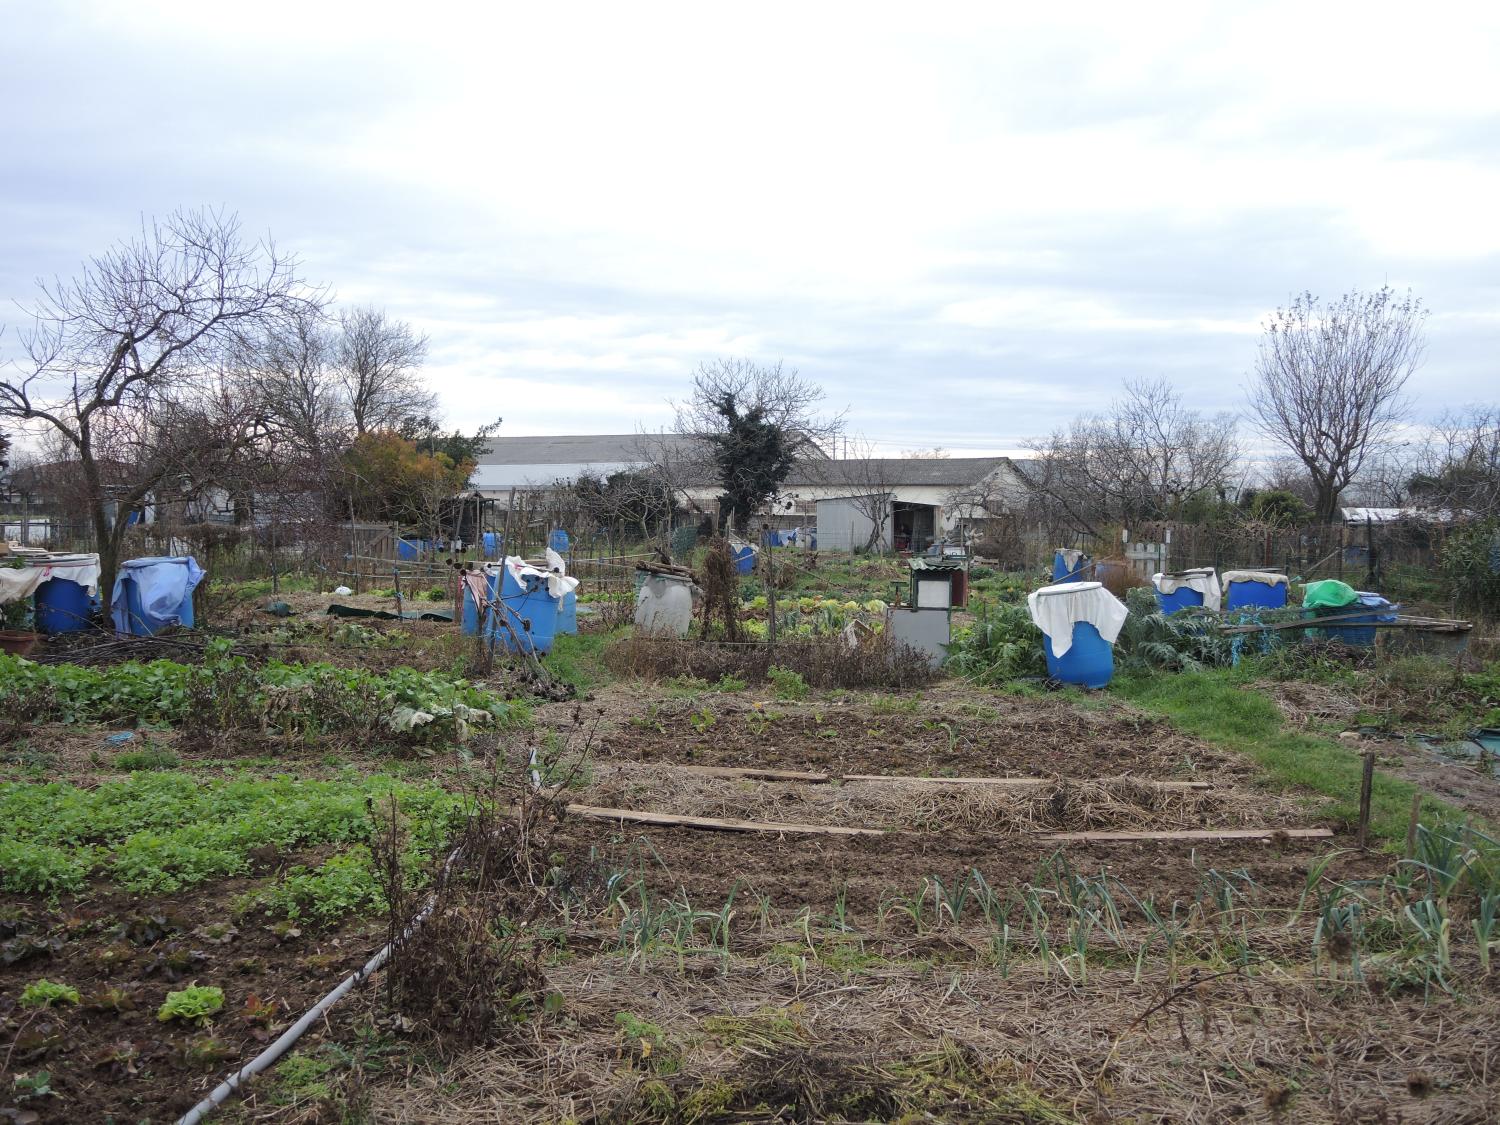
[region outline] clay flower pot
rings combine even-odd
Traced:
[[[25,657],[31,652],[40,639],[40,635],[34,632],[19,630],[0,630],[0,651],[20,657]]]

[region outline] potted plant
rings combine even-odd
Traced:
[[[19,599],[0,605],[0,651],[18,656],[27,656],[39,641],[39,635],[30,629],[32,609],[28,601]]]

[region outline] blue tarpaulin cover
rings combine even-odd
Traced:
[[[192,623],[191,595],[205,573],[193,557],[154,557],[130,560],[122,564],[114,586],[111,601],[111,614],[118,633],[135,635],[152,635],[169,626]]]

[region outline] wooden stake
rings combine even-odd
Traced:
[[[1363,755],[1363,764],[1359,798],[1360,802],[1357,844],[1361,850],[1366,850],[1371,810],[1375,755],[1374,750],[1366,750]]]
[[[566,808],[570,814],[594,819],[725,831],[780,834],[801,834],[847,836],[886,836],[883,830],[836,826],[752,821],[677,815],[644,811],[570,804]]]
[[[1415,852],[1421,805],[1423,794],[1419,788],[1413,793],[1406,835],[1406,848],[1405,855],[1410,858]]]

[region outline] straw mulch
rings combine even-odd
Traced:
[[[993,834],[1091,830],[1166,830],[1298,822],[1298,806],[1284,799],[1229,789],[1193,790],[1164,789],[1130,776],[1084,780],[1051,779],[1036,787],[861,782],[818,784],[715,778],[674,771],[667,765],[596,762],[593,782],[573,799],[587,804],[693,816],[931,832],[940,831]]]
[[[1169,980],[1155,967],[1137,984],[1126,969],[1091,975],[1088,986],[1075,986],[1028,963],[1005,979],[992,969],[941,971],[894,963],[846,975],[809,958],[807,968],[739,962],[722,978],[712,962],[630,971],[616,958],[591,958],[549,969],[550,985],[565,996],[565,1018],[534,1028],[516,1043],[470,1052],[439,1071],[423,1071],[370,1091],[374,1119],[391,1123],[682,1120],[698,1120],[815,1121],[890,1119],[961,1121],[1332,1121],[1481,1122],[1500,1116],[1500,1050],[1492,1035],[1500,1015],[1493,997],[1467,1000],[1379,997],[1365,989],[1276,972]],[[652,1063],[617,1023],[618,1012],[655,1025],[665,1034]]]
[[[1362,709],[1360,702],[1345,692],[1329,686],[1297,680],[1279,681],[1260,680],[1250,685],[1270,697],[1288,722],[1305,729],[1333,724],[1348,725]]]

